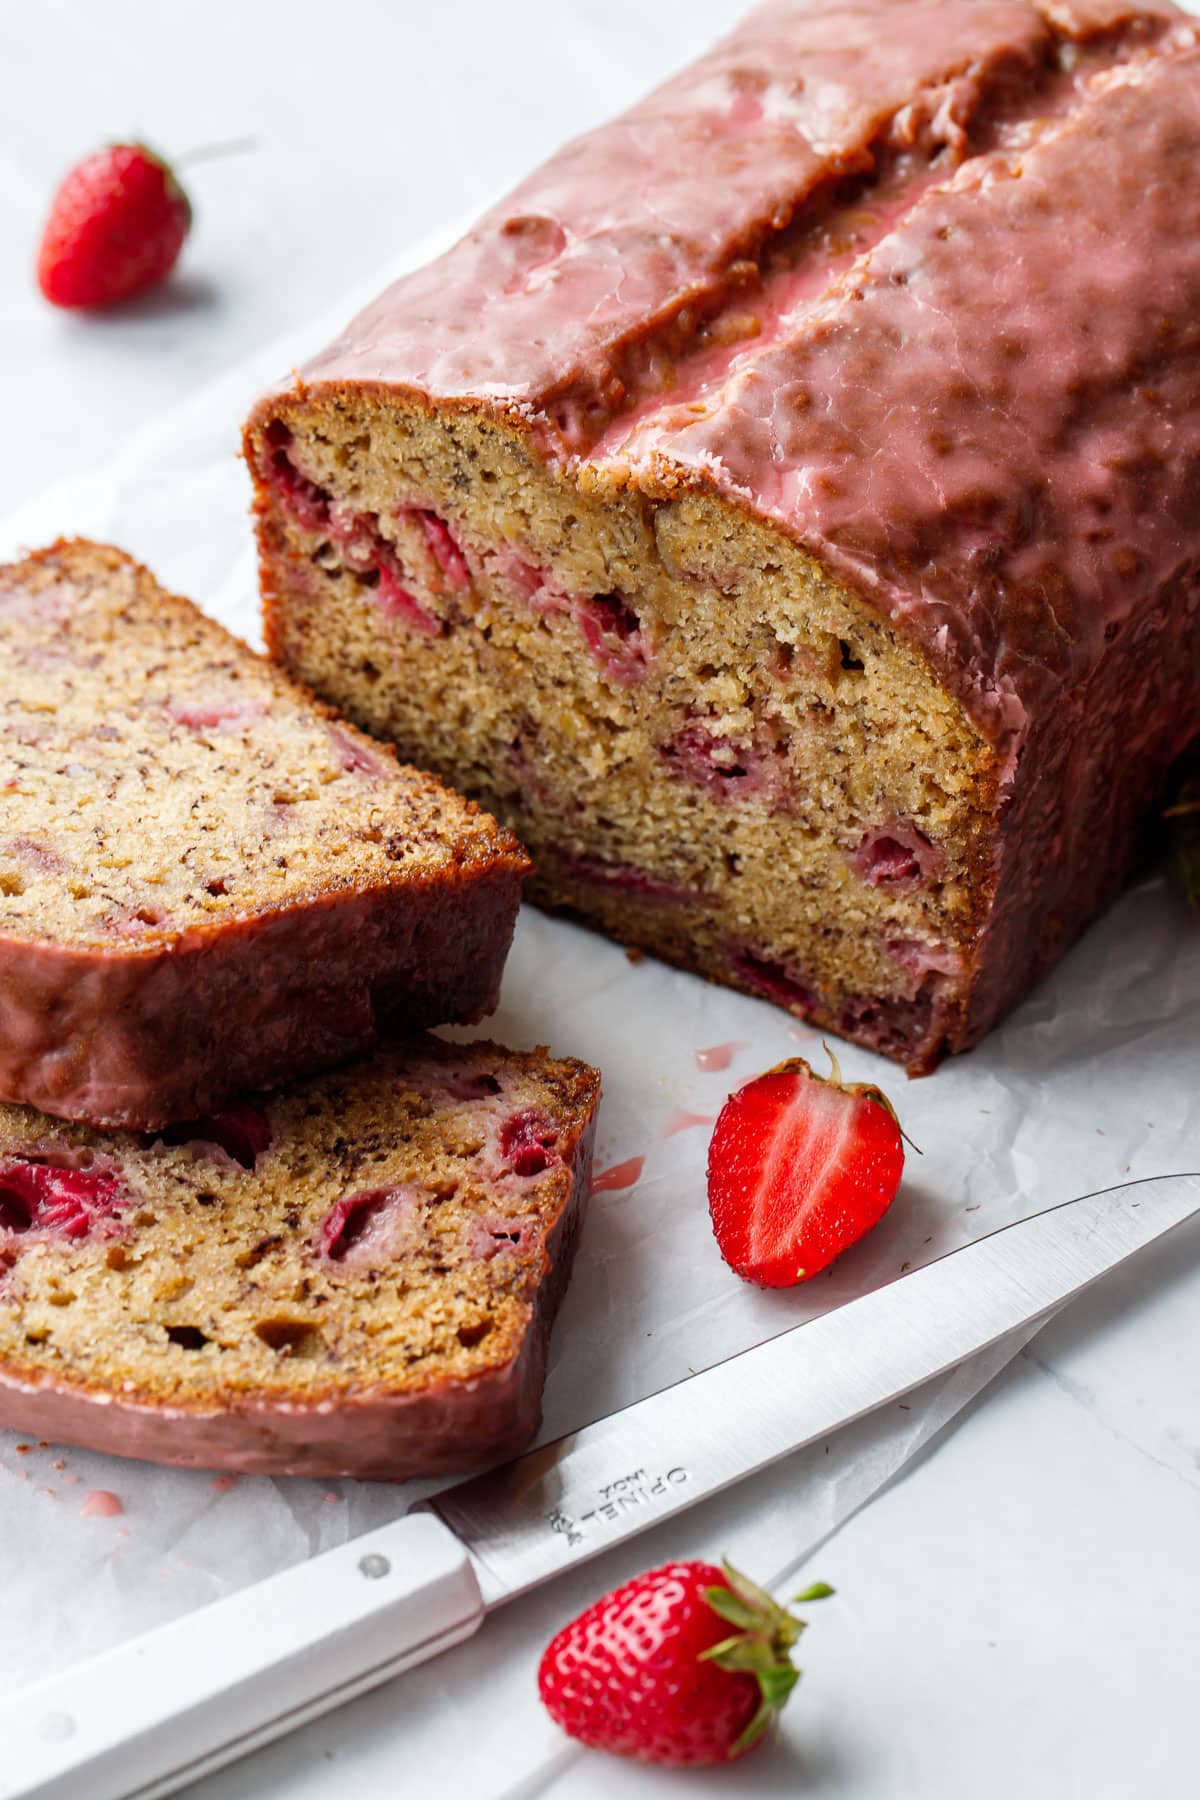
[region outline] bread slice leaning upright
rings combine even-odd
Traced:
[[[517,840],[486,814],[369,740],[117,549],[65,541],[0,570],[0,1098],[102,1126],[152,1127],[213,1112],[235,1093],[276,1086],[372,1046],[381,1034],[478,1020],[494,1007],[528,862]]]

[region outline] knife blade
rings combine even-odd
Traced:
[[[873,1292],[756,1346],[490,1473],[460,1483],[389,1525],[0,1700],[4,1753],[0,1796],[20,1800],[156,1800],[462,1640],[482,1623],[486,1611],[697,1503],[912,1389],[1047,1314],[1200,1210],[1200,1173],[1148,1178],[1065,1203],[983,1237]]]

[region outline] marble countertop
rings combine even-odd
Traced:
[[[2,464],[5,510],[58,478],[98,463],[141,425],[225,366],[330,303],[399,244],[481,203],[568,135],[642,90],[737,15],[737,0],[588,0],[441,0],[437,8],[342,0],[334,13],[307,0],[217,8],[205,0],[111,0],[87,10],[71,0],[0,0],[7,125],[0,157],[0,377],[9,423]],[[809,1800],[1175,1799],[1196,1792],[1193,1675],[1200,1661],[1194,1570],[1200,1533],[1200,1224],[1144,1257],[1050,1324],[903,1477],[836,1532],[809,1566],[839,1589],[804,1641],[806,1676],[780,1739],[734,1772],[672,1777],[578,1753],[571,1745],[537,1783],[494,1792],[590,1800],[606,1795],[804,1795]],[[105,320],[55,315],[34,293],[28,266],[47,197],[64,164],[96,143],[132,132],[172,152],[249,134],[254,150],[197,166],[191,180],[198,224],[177,278],[166,291]],[[357,1797],[411,1793],[395,1751],[395,1721],[403,1706],[403,1682],[363,1700],[194,1790],[209,1800],[272,1796]],[[764,1484],[751,1482],[709,1510],[749,1561]],[[653,1552],[634,1545],[627,1573]],[[770,1477],[776,1501],[787,1469]]]

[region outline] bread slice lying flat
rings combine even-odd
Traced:
[[[588,1191],[599,1075],[582,1063],[476,1043],[459,1047],[426,1036],[298,1086],[152,1137],[60,1124],[29,1108],[0,1107],[0,1424],[46,1439],[165,1463],[259,1473],[394,1478],[455,1472],[505,1458],[523,1448],[538,1426],[549,1327],[566,1281]]]
[[[493,1008],[528,862],[516,839],[480,810],[365,737],[117,550],[71,541],[0,570],[0,1097],[96,1124],[146,1128],[212,1111],[237,1091],[277,1085],[369,1047],[381,1032],[476,1020]]]

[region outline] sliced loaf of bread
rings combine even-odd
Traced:
[[[406,274],[255,408],[248,423],[268,641],[285,665],[362,724],[492,808],[521,834],[537,861],[531,897],[921,1070],[979,1041],[1115,895],[1145,850],[1172,764],[1200,730],[1200,234],[1183,224],[1200,214],[1200,33],[1168,0],[767,0],[711,52],[622,115],[566,146],[434,263]]]
[[[213,1111],[237,1091],[274,1086],[368,1048],[380,1031],[477,1020],[493,1008],[528,862],[516,839],[481,811],[358,732],[117,550],[71,541],[0,570],[0,1097],[94,1124],[147,1128]]]
[[[548,1331],[567,1277],[587,1195],[599,1075],[585,1064],[481,1043],[459,1046],[426,1036],[296,1087],[152,1137],[60,1124],[28,1108],[0,1107],[0,1424],[47,1439],[165,1463],[248,1472],[393,1479],[454,1472],[508,1457],[529,1441],[539,1423]]]

